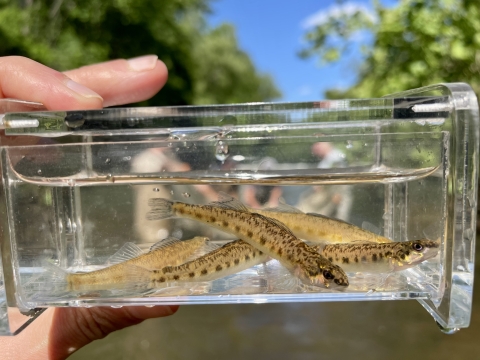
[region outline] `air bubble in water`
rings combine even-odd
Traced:
[[[109,164],[111,161],[110,157],[109,159],[108,157],[105,161],[106,164]]]
[[[40,169],[36,172],[40,175],[42,174],[42,170]]]
[[[228,158],[229,154],[229,149],[228,145],[224,142],[222,141],[218,141],[215,148],[215,156],[219,161],[223,162]]]
[[[189,198],[191,195],[188,193],[186,192],[182,194],[185,198]]]

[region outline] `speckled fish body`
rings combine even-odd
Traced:
[[[128,272],[131,266],[135,266],[147,269],[159,269],[171,265],[179,265],[183,263],[196,251],[205,245],[208,238],[204,237],[196,237],[192,239],[183,241],[171,241],[164,246],[160,246],[143,255],[138,256],[126,261],[110,266],[100,270],[84,273],[66,273],[67,290],[74,291],[100,289],[121,288],[123,284],[130,282]]]
[[[169,266],[162,269],[152,271],[150,277],[150,288],[160,287],[162,283],[169,282],[182,282],[209,281],[218,279],[244,270],[266,261],[270,258],[261,251],[242,240],[236,240],[221,247],[198,258],[178,266]]]
[[[276,211],[276,209],[263,209],[265,210],[256,209],[250,210],[262,215],[273,218],[285,224],[299,238],[312,242],[325,241],[335,243],[346,243],[358,240],[369,241],[379,243],[387,243],[393,241],[389,239],[344,221],[324,216],[319,214],[305,213],[299,211],[292,207],[285,207],[285,211]],[[292,209],[289,212],[288,208]]]
[[[356,241],[348,244],[325,244],[317,247],[319,252],[333,263],[341,266],[346,272],[386,273],[403,270],[414,266],[437,255],[439,248],[439,242],[427,240],[416,240],[412,241],[383,243],[363,242]]]
[[[174,202],[160,198],[154,198],[149,201],[152,210],[146,215],[149,220],[157,220],[172,217],[182,217],[197,220],[235,235],[261,251],[265,254],[280,261],[286,268],[301,279],[306,284],[323,287],[348,286],[348,279],[345,273],[339,266],[335,265],[319,254],[316,250],[299,239],[287,228],[283,225],[262,215],[250,212],[235,202],[236,209],[231,209],[232,201],[226,206],[226,202],[209,205],[194,205],[178,202]]]

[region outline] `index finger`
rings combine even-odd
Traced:
[[[8,57],[0,57],[0,98],[12,98],[43,103],[48,110],[96,109],[103,107],[103,99],[98,93],[72,80],[66,75],[45,66],[28,58],[16,56],[10,56]]]
[[[147,55],[127,60],[123,59],[114,60],[86,66],[65,72],[66,75],[77,82],[86,86],[102,96],[104,100],[104,106],[111,106],[138,102],[148,99],[157,93],[163,86],[166,82],[168,77],[168,71],[164,63],[158,60],[157,55]]]

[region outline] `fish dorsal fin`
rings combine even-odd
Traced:
[[[274,224],[279,227],[283,230],[287,232],[291,235],[295,237],[296,237],[293,233],[290,228],[288,228],[285,224],[280,221],[276,219],[265,216],[255,213],[254,215],[262,218],[269,222]]]
[[[303,212],[295,207],[288,204],[287,204],[283,198],[280,198],[279,201],[279,205],[275,207],[271,208],[266,208],[262,210],[275,212],[290,213],[299,213],[303,214]]]
[[[362,224],[362,229],[363,229],[378,235],[381,235],[381,229],[371,223],[366,221],[363,221]]]
[[[170,236],[166,238],[157,242],[150,247],[149,252],[151,252],[164,248],[171,246],[180,242],[181,241],[177,238],[173,236]]]
[[[143,251],[138,246],[131,242],[127,242],[114,254],[107,260],[107,264],[112,265],[113,265],[126,261],[130,260],[143,254]]]
[[[356,226],[346,221],[342,220],[332,217],[328,217],[328,216],[316,213],[311,213],[310,211],[307,215],[316,217],[328,220],[334,220],[332,221],[343,223],[349,225],[354,226]]]
[[[228,194],[223,192],[219,192],[219,200],[215,202],[212,202],[208,205],[219,207],[230,210],[234,210],[244,212],[250,212],[246,206],[241,202]]]

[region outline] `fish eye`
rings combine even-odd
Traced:
[[[329,271],[328,270],[324,270],[323,272],[323,276],[326,280],[330,280],[334,279],[334,275]]]
[[[418,243],[414,243],[413,242],[412,247],[415,251],[422,251],[424,248],[422,244]]]

